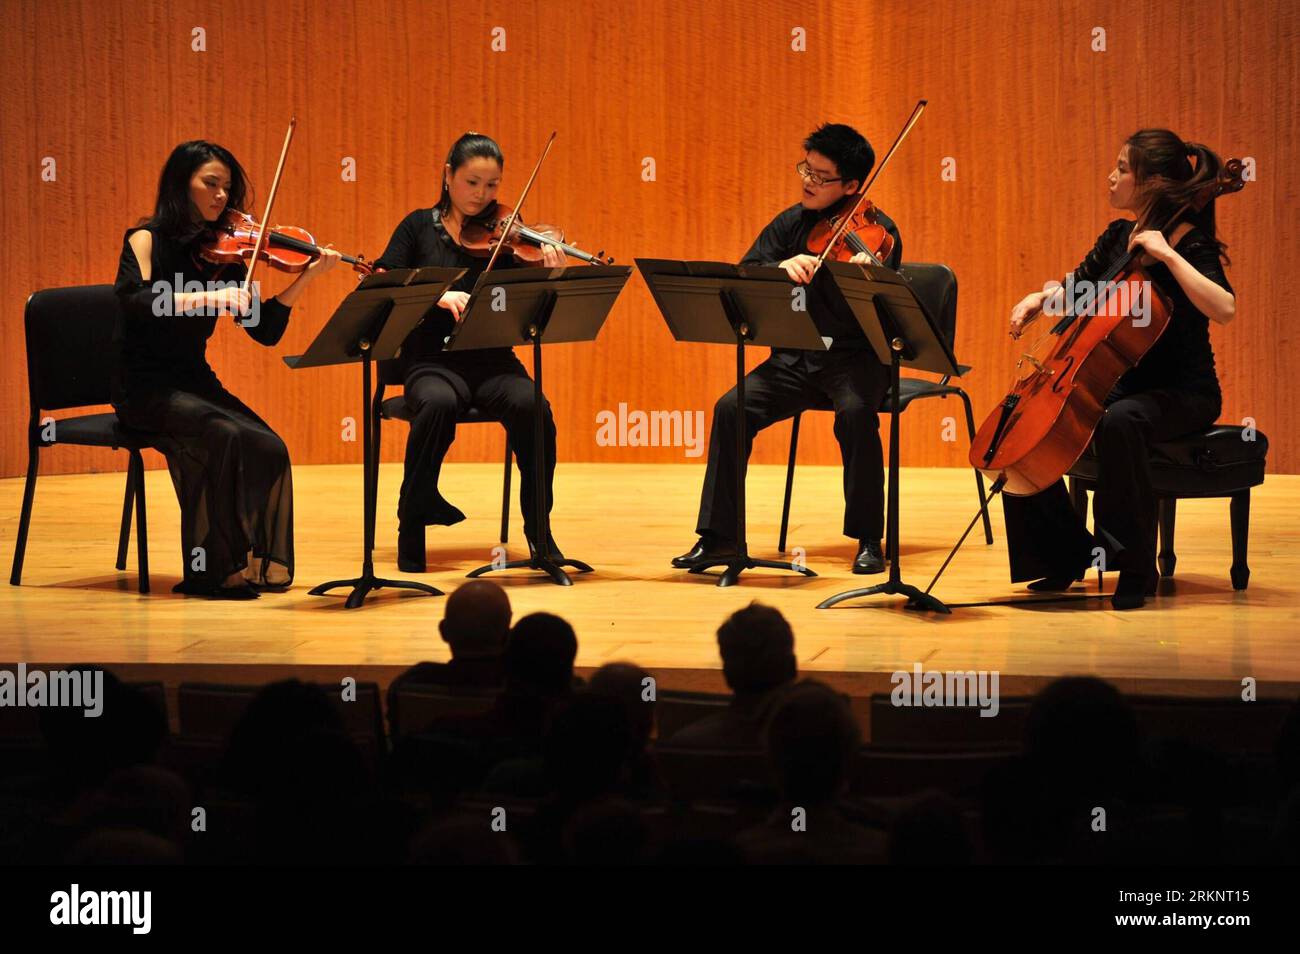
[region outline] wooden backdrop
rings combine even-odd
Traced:
[[[123,229],[150,210],[161,164],[174,144],[194,137],[218,140],[238,156],[265,197],[288,117],[299,121],[275,219],[308,227],[320,241],[375,257],[407,211],[432,204],[448,144],[468,128],[496,136],[507,156],[504,196],[515,197],[548,132],[560,134],[526,211],[529,219],[561,223],[572,239],[629,263],[635,255],[735,261],[773,214],[797,200],[801,138],[821,121],[851,122],[883,153],[918,98],[929,98],[929,109],[872,194],[901,226],[907,260],[948,262],[961,280],[957,356],[975,368],[966,381],[981,419],[1003,392],[1015,357],[1004,326],[1013,302],[1075,264],[1110,218],[1104,182],[1124,136],[1141,126],[1165,126],[1229,155],[1254,157],[1257,180],[1220,204],[1220,232],[1230,246],[1239,317],[1213,336],[1226,401],[1222,420],[1253,418],[1272,440],[1271,471],[1300,470],[1300,420],[1287,368],[1300,359],[1288,281],[1296,275],[1299,16],[1296,0],[1057,0],[880,4],[658,0],[601,4],[520,0],[499,4],[392,2],[43,2],[4,0],[0,48],[0,225],[3,229],[0,476],[24,471],[27,401],[22,324],[23,299],[36,288],[113,281]],[[596,419],[601,410],[702,410],[707,424],[714,399],[731,385],[733,353],[725,347],[676,345],[660,321],[643,283],[634,276],[595,346],[558,345],[549,352],[547,389],[557,411],[561,460],[688,462],[682,448],[599,446]],[[279,357],[300,352],[354,279],[342,270],[308,290],[281,345],[266,350],[224,324],[209,347],[219,377],[283,433],[296,463],[357,462],[360,444],[344,441],[343,418],[359,414],[356,368],[290,372]],[[967,441],[944,440],[944,416],[960,416],[952,401],[924,403],[905,417],[903,461],[915,465],[963,466]],[[120,469],[126,455],[68,448],[44,456],[48,471]],[[451,459],[496,460],[503,439],[498,427],[463,428]],[[828,414],[807,421],[803,462],[838,462]],[[783,461],[788,424],[759,438],[756,461]],[[405,427],[389,426],[384,459],[399,458]],[[41,181],[43,158],[55,159],[56,181]],[[195,28],[204,30],[206,51],[193,50]],[[355,161],[355,182],[342,178],[347,158]],[[646,157],[654,159],[654,181],[642,177]]]

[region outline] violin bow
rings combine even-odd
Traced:
[[[857,201],[847,213],[842,215],[839,223],[825,247],[818,257],[814,269],[814,273],[819,269],[828,254],[847,229],[854,216],[861,207],[866,198],[869,189],[917,122],[929,102],[925,99],[920,99],[909,118],[886,154],[875,167],[866,182],[859,191]]]
[[[296,124],[296,117],[291,117],[285,136],[280,156],[268,196],[264,213],[242,288],[246,293],[252,284],[259,257],[265,246],[269,220]]]
[[[547,141],[538,160],[534,167],[530,176],[521,193],[516,205],[506,220],[502,232],[502,237],[496,244],[487,265],[483,270],[484,274],[491,270],[498,256],[505,245],[505,241],[510,231],[543,163],[556,137],[557,133],[553,131]]]

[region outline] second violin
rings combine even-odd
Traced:
[[[518,263],[525,265],[541,265],[543,260],[542,248],[546,244],[553,244],[569,256],[594,265],[614,264],[614,257],[605,257],[602,249],[594,254],[565,243],[563,231],[557,226],[545,224],[527,226],[516,218],[506,235],[506,216],[479,221],[466,221],[460,233],[460,244],[469,254],[481,257],[489,257],[496,246],[502,242]]]

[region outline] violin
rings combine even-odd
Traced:
[[[894,249],[894,239],[878,221],[879,212],[867,197],[868,191],[918,121],[929,101],[921,98],[888,151],[856,194],[856,198],[845,214],[837,213],[827,220],[818,222],[810,232],[807,242],[809,253],[817,256],[814,272],[828,259],[835,261],[848,261],[856,255],[865,253],[874,265],[881,266]]]
[[[233,264],[250,261],[257,249],[258,260],[285,272],[300,273],[319,257],[321,248],[309,232],[296,226],[279,226],[266,230],[250,215],[235,209],[228,209],[214,226],[215,238],[201,247],[197,255],[203,260],[215,264]],[[342,255],[341,260],[347,263],[363,276],[371,274],[375,269],[364,257]]]
[[[866,253],[874,265],[881,265],[890,258],[895,244],[894,238],[879,221],[879,212],[870,200],[866,200],[850,211],[849,222],[844,229],[839,228],[844,217],[840,214],[818,221],[809,234],[806,245],[809,254],[820,256],[836,261],[848,261],[856,255]]]
[[[543,244],[554,244],[569,256],[594,265],[614,264],[614,257],[605,257],[602,249],[593,255],[565,242],[563,232],[558,226],[543,224],[527,226],[516,217],[506,233],[507,217],[467,220],[462,226],[459,245],[474,257],[490,257],[498,245],[503,245],[520,265],[541,265],[543,261]]]
[[[970,464],[995,482],[989,496],[1001,489],[1013,495],[1031,495],[1046,489],[1062,477],[1086,449],[1105,408],[1105,399],[1123,374],[1141,360],[1168,326],[1173,305],[1141,266],[1142,248],[1138,246],[1120,256],[1102,275],[1098,285],[1103,289],[1084,308],[1070,308],[1017,362],[1018,380],[977,432],[969,453]],[[1172,213],[1160,230],[1166,237],[1189,210],[1200,210],[1217,196],[1244,188],[1242,160],[1227,160],[1218,177]],[[1144,306],[1150,307],[1142,321],[1133,320]]]

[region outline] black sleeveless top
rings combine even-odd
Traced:
[[[205,290],[209,282],[241,282],[248,272],[245,265],[216,265],[201,260],[195,253],[196,243],[182,244],[147,226],[152,235],[151,278],[144,282],[138,261],[128,239],[139,227],[125,231],[115,288],[122,305],[123,319],[117,333],[119,352],[114,382],[113,405],[127,404],[132,396],[163,390],[182,390],[197,393],[216,390],[222,386],[206,360],[206,343],[220,321],[234,322],[231,316],[173,314],[175,304],[166,297],[178,292]],[[244,325],[244,329],[255,341],[268,346],[276,344],[286,330],[290,309],[274,298],[261,302],[256,324]],[[190,282],[199,283],[188,290],[183,286]]]

